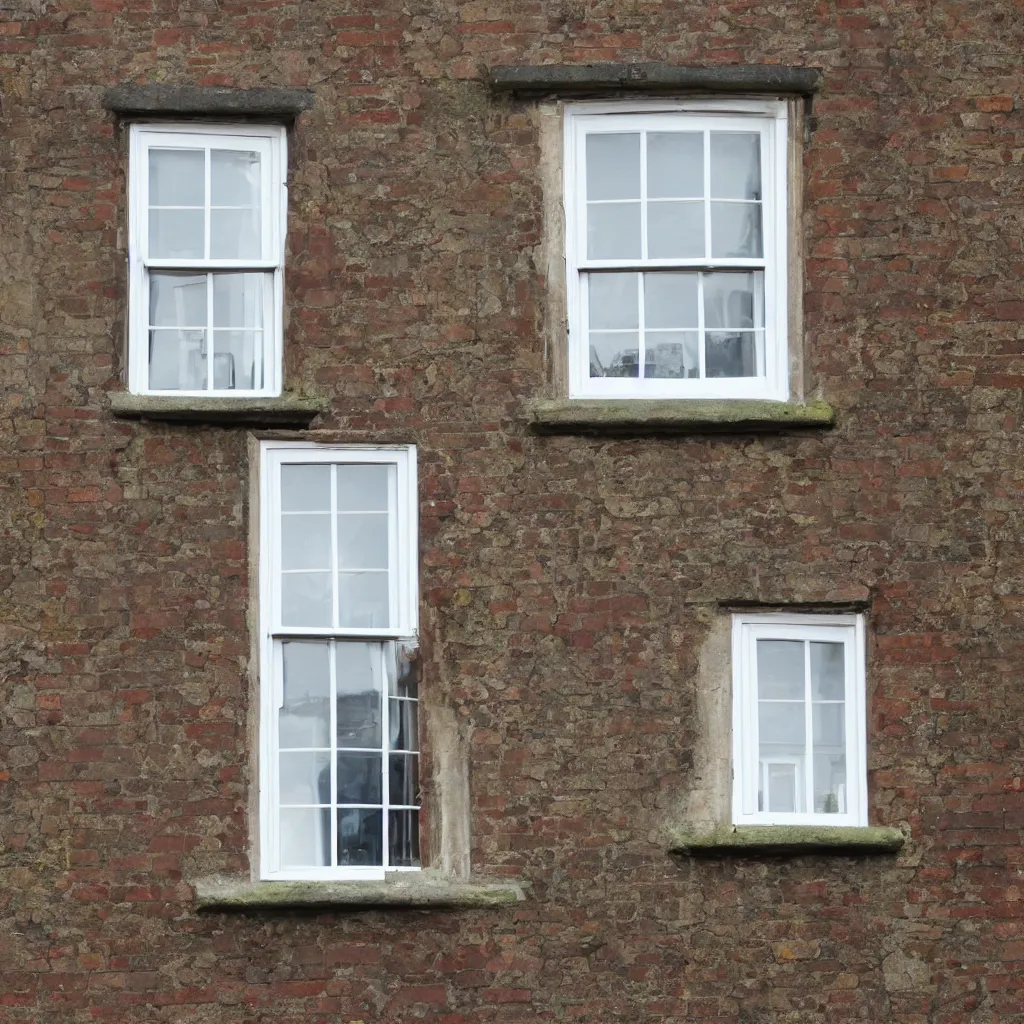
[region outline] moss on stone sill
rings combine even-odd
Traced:
[[[705,829],[678,827],[669,830],[670,839],[669,852],[696,857],[765,853],[770,854],[798,854],[820,852],[839,854],[892,853],[901,849],[908,837],[900,829],[891,827],[774,826],[745,826],[724,825]]]

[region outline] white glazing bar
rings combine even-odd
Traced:
[[[207,145],[204,149],[204,259],[211,259],[211,217],[212,159],[211,148]]]
[[[710,138],[710,129],[705,129],[702,134],[703,138],[703,196],[704,214],[705,246],[704,253],[705,259],[710,260],[712,251],[710,187],[711,173]]]
[[[805,699],[804,703],[805,717],[805,748],[803,761],[805,766],[804,778],[805,800],[804,813],[814,814],[814,799],[813,758],[814,754],[813,741],[813,699],[811,679],[811,650],[809,641],[804,641],[804,665]]]
[[[389,718],[390,688],[388,674],[388,648],[393,645],[382,643],[378,649],[381,662],[381,686],[380,690],[382,706],[381,716],[382,726],[381,732],[382,798],[382,865],[386,870],[389,865],[389,780],[390,771],[389,761],[390,731]]]
[[[647,130],[640,130],[640,188],[641,238],[641,259],[646,260],[648,256],[648,221],[647,198]],[[643,349],[642,332],[641,327],[641,354]]]
[[[646,350],[645,325],[645,280],[647,276],[643,273],[639,273],[637,294],[639,307],[638,312],[638,378],[643,379],[646,375]]]
[[[698,335],[699,379],[706,379],[706,352],[704,302],[704,276],[703,272],[697,272],[698,284]]]
[[[207,290],[207,325],[205,333],[206,363],[206,390],[211,390],[215,387],[214,375],[214,340],[213,323],[213,273],[206,274]]]
[[[331,781],[330,796],[330,828],[331,842],[329,863],[331,867],[337,867],[337,853],[338,847],[337,824],[338,815],[337,742],[338,731],[337,724],[337,642],[328,643],[330,682],[329,690],[330,708],[329,726],[330,732],[330,777]]]
[[[332,586],[332,627],[339,628],[340,621],[339,596],[340,583],[338,569],[338,545],[337,534],[339,527],[337,487],[337,476],[338,464],[333,464],[330,468],[330,546],[330,567]]]

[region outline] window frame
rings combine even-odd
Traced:
[[[864,617],[858,614],[777,614],[737,614],[732,617],[733,698],[732,703],[732,821],[734,825],[793,825],[839,827],[863,827],[868,825],[865,632]],[[757,806],[758,783],[760,772],[756,662],[756,642],[760,639],[838,642],[844,644],[846,721],[844,732],[848,807],[847,813],[793,812],[758,811]],[[813,718],[807,714],[804,738],[809,745]],[[810,747],[806,746],[799,764],[799,774],[806,773],[806,752]],[[781,756],[780,762],[793,759]]]
[[[287,142],[285,126],[262,124],[204,124],[169,122],[165,123],[137,123],[130,126],[128,185],[129,234],[128,345],[128,390],[135,394],[183,398],[232,398],[277,397],[282,393],[283,339],[283,283],[287,211]],[[235,270],[270,274],[272,285],[263,292],[263,338],[260,350],[263,372],[263,387],[256,389],[156,389],[149,386],[149,309],[150,271],[193,271],[200,273]],[[221,149],[258,149],[263,157],[261,168],[262,203],[261,218],[262,259],[151,259],[148,255],[149,229],[149,150],[175,144],[209,147],[218,141]]]
[[[569,399],[758,399],[784,401],[789,399],[789,191],[789,104],[786,99],[728,98],[567,103],[564,108],[562,198],[565,223],[564,248],[565,252],[568,371]],[[722,258],[606,260],[586,260],[586,176],[584,136],[590,131],[610,132],[632,130],[625,122],[632,121],[639,130],[662,130],[685,119],[695,127],[756,122],[762,135],[762,221],[763,257],[756,259]],[[591,378],[589,374],[589,346],[585,276],[590,270],[619,269],[641,272],[656,270],[698,270],[739,269],[764,270],[764,349],[765,371],[764,377],[683,379],[629,378]]]
[[[260,441],[259,504],[256,534],[259,546],[259,699],[260,707],[258,752],[259,802],[259,878],[263,880],[382,880],[386,873],[420,871],[420,866],[398,866],[282,868],[279,861],[276,772],[278,755],[277,714],[283,694],[283,642],[320,639],[335,646],[346,641],[379,644],[385,659],[387,643],[416,645],[418,637],[417,501],[416,448],[412,445],[322,444],[314,442]],[[294,464],[335,465],[370,464],[395,466],[395,487],[389,498],[389,510],[395,513],[390,523],[389,570],[394,622],[388,627],[303,627],[282,624],[280,595],[276,582],[280,570],[281,466]],[[385,753],[382,762],[382,814],[388,813],[388,761]],[[386,683],[382,689],[382,742],[387,745],[388,695]],[[336,654],[330,654],[332,668]]]

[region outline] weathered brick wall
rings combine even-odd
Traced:
[[[3,357],[0,704],[0,1019],[6,1022],[379,1022],[657,1021],[941,1024],[1024,1021],[1024,758],[1020,746],[1024,350],[1024,118],[1021,93],[1024,10],[1019,3],[700,2],[388,4],[205,0],[0,0],[0,351]],[[187,881],[201,872],[248,870],[248,467],[244,431],[116,422],[104,405],[119,386],[125,307],[125,140],[99,103],[105,86],[126,81],[312,87],[318,99],[290,140],[287,384],[332,398],[321,438],[413,442],[420,445],[426,700],[453,709],[471,734],[474,870],[532,882],[532,900],[510,911],[196,915]],[[482,64],[637,59],[703,64],[772,62],[822,67],[825,81],[805,159],[806,337],[810,381],[840,412],[835,432],[785,436],[618,440],[531,437],[522,406],[544,387],[539,154],[534,105],[490,99],[479,78]],[[696,664],[717,600],[868,600],[871,821],[910,825],[915,841],[897,858],[674,862],[660,833],[692,785]]]

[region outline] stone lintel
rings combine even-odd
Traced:
[[[389,907],[406,908],[490,908],[514,905],[526,899],[523,887],[513,883],[454,878],[425,871],[421,872],[397,872],[387,875],[384,881],[256,881],[218,876],[195,880],[196,904],[199,909],[222,911],[296,907],[384,909]]]
[[[906,834],[896,827],[798,826],[747,826],[722,825],[709,828],[676,827],[670,830],[669,852],[696,857],[753,854],[787,854],[796,855],[819,852],[839,855],[852,854],[893,853],[899,851],[907,840]]]
[[[313,107],[314,95],[309,89],[268,87],[252,88],[234,88],[210,86],[154,84],[121,84],[107,89],[103,97],[103,106],[123,117],[171,117],[176,116],[201,117],[257,118],[262,120],[289,121]]]
[[[825,402],[797,403],[759,400],[669,400],[618,399],[561,399],[531,402],[527,411],[530,428],[539,433],[604,433],[627,434],[661,433],[700,434],[714,432],[782,431],[795,428],[828,428],[834,425],[835,416],[833,408]]]
[[[490,68],[487,82],[493,91],[498,93],[575,95],[628,90],[644,92],[659,91],[714,93],[758,93],[812,95],[821,89],[821,72],[814,68],[777,65],[743,65],[703,67],[683,66],[657,62],[639,63],[554,64],[540,65],[506,65]]]
[[[142,395],[125,392],[116,392],[110,395],[110,410],[117,418],[229,426],[237,425],[279,427],[307,427],[317,415],[329,408],[326,400],[287,394],[276,397],[243,398],[225,397],[189,397]]]

